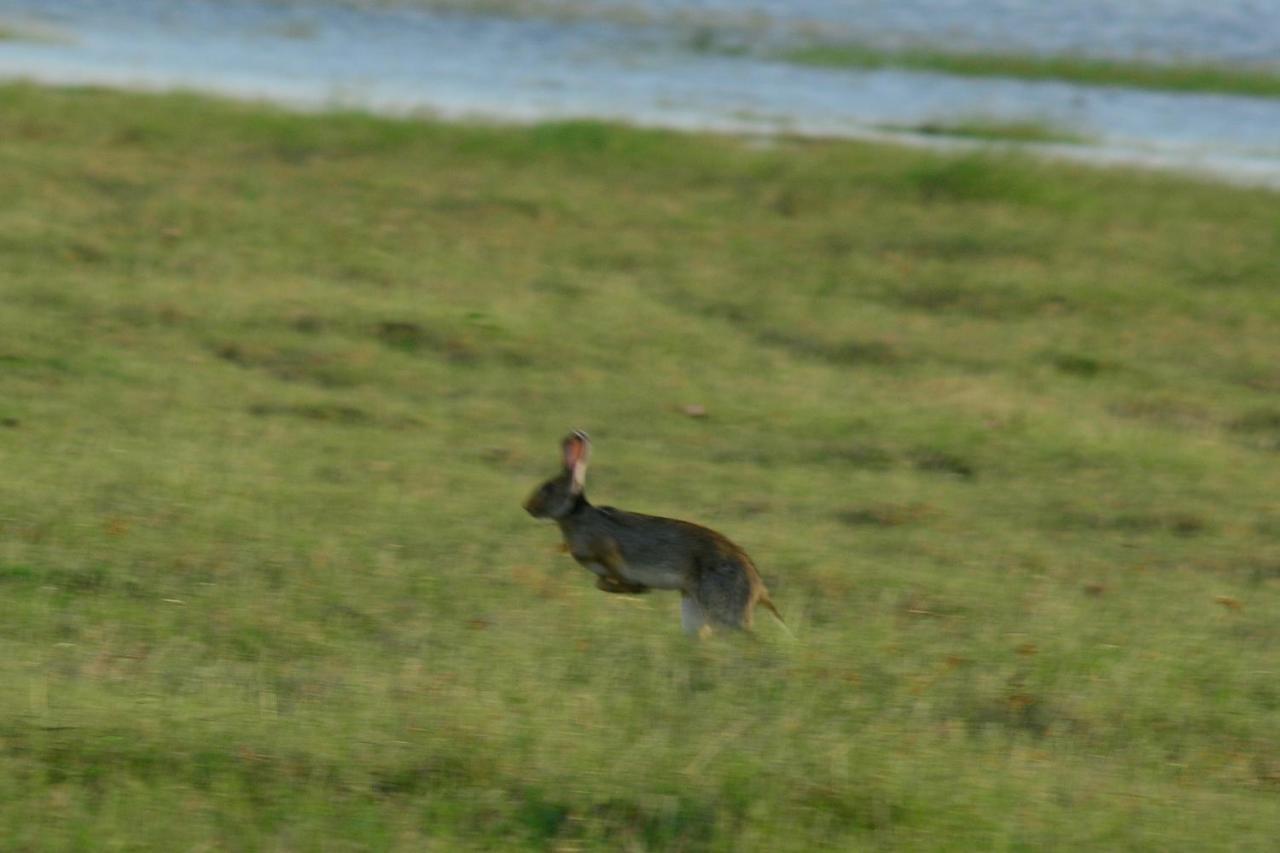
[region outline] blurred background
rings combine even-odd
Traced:
[[[1185,0],[1077,0],[1053,5],[1019,0],[863,0],[509,0],[264,0],[2,0],[0,19],[10,37],[0,57],[0,74],[51,82],[193,89],[314,107],[343,106],[392,113],[522,120],[595,117],[668,127],[882,139],[937,146],[985,140],[1030,145],[1072,159],[1195,169],[1250,183],[1280,184],[1280,17],[1274,4],[1250,0],[1206,4]]]
[[[930,0],[604,0],[312,2],[308,0],[0,0],[0,850],[1031,850],[1274,851],[1280,814],[1280,34],[1276,2]],[[683,636],[677,594],[603,595],[520,501],[559,466],[559,440],[572,427],[592,434],[591,500],[710,525],[749,551],[794,636],[760,613],[753,635]]]

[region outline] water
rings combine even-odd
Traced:
[[[857,71],[802,67],[769,60],[765,51],[738,57],[698,48],[711,43],[780,44],[796,38],[862,39],[889,45],[928,43],[979,49],[1065,51],[1122,57],[1181,57],[1244,64],[1280,56],[1280,3],[1245,0],[1207,4],[1178,0],[1072,0],[1053,4],[1016,0],[642,0],[544,0],[513,6],[520,14],[467,14],[446,3],[361,4],[303,0],[0,0],[0,23],[57,37],[0,42],[0,75],[56,83],[90,83],[153,89],[187,88],[311,107],[346,106],[383,112],[528,121],[550,118],[597,117],[659,126],[882,139],[918,145],[973,145],[885,129],[978,119],[1043,122],[1089,138],[1091,144],[1033,146],[1056,157],[1197,171],[1236,182],[1280,187],[1280,99],[1157,92],[889,70]]]

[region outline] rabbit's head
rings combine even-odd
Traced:
[[[562,441],[563,465],[562,471],[539,486],[524,502],[523,506],[533,517],[559,519],[569,516],[579,503],[585,487],[585,475],[590,452],[590,440],[583,431],[574,431]]]

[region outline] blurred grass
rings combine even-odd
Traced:
[[[886,50],[858,43],[817,43],[781,50],[779,58],[793,63],[822,67],[864,69],[890,68],[939,72],[964,76],[1017,78],[1035,80],[1054,80],[1096,86],[1120,86],[1160,90],[1232,94],[1271,98],[1280,97],[1280,68],[1272,66],[1231,66],[1198,61],[1165,62],[1080,56],[1007,53],[970,53],[927,47]]]
[[[1276,195],[1147,175],[841,143],[747,143],[575,122],[518,129],[390,121],[355,115],[306,116],[179,95],[164,97],[0,87],[0,642],[0,848],[751,849],[1271,849],[1280,812],[1280,502],[1280,359]],[[557,438],[574,425],[597,439],[591,494],[599,501],[711,523],[753,553],[799,640],[762,618],[755,643],[730,636],[692,645],[679,633],[676,596],[601,596],[518,502],[554,466]]]

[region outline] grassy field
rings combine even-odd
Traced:
[[[1194,61],[1168,63],[1078,56],[1005,53],[967,53],[927,47],[898,50],[883,50],[864,44],[818,43],[789,49],[780,53],[780,58],[795,63],[825,67],[864,69],[895,68],[982,77],[1006,77],[1035,80],[1053,80],[1099,86],[1118,86],[1176,91],[1232,94],[1271,98],[1280,97],[1280,67],[1270,66],[1245,67]]]
[[[709,849],[1272,850],[1280,817],[1280,237],[1276,195],[1146,175],[840,143],[758,143],[575,123],[511,129],[292,114],[217,101],[5,86],[0,88],[0,849]],[[691,643],[679,631],[676,595],[604,596],[518,503],[554,467],[558,439],[571,426],[592,431],[594,500],[712,524],[751,551],[797,639],[763,616],[754,635]]]

